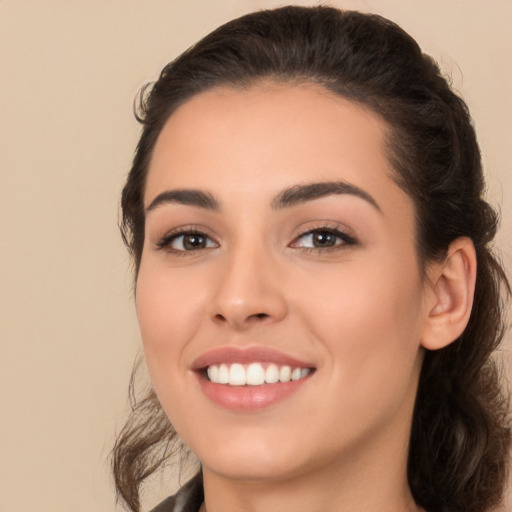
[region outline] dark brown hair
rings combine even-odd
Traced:
[[[422,53],[416,42],[395,24],[379,16],[324,7],[288,7],[246,15],[220,27],[165,67],[156,83],[141,92],[137,115],[144,128],[122,196],[122,235],[133,256],[135,276],[139,268],[144,240],[144,186],[153,147],[163,126],[179,105],[198,93],[217,86],[247,88],[261,80],[317,84],[334,93],[364,105],[380,115],[389,124],[388,156],[396,172],[396,181],[415,201],[418,256],[424,268],[431,261],[443,258],[450,243],[460,236],[470,237],[476,248],[478,269],[474,304],[469,324],[460,338],[446,348],[426,353],[421,374],[411,433],[408,467],[409,484],[417,504],[430,512],[483,512],[500,502],[505,486],[511,436],[507,402],[499,383],[499,373],[492,356],[504,334],[504,313],[499,291],[511,292],[504,271],[489,247],[497,229],[497,213],[483,200],[484,184],[480,154],[468,109],[463,100],[453,92],[434,61]],[[177,437],[151,389],[146,397],[133,403],[133,411],[113,450],[113,467],[118,494],[134,512],[139,511],[139,488],[144,479],[168,460]]]

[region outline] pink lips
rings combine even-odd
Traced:
[[[294,358],[274,349],[263,347],[254,347],[246,349],[242,349],[235,347],[225,347],[212,350],[202,355],[194,361],[192,368],[195,372],[202,390],[211,401],[227,409],[242,411],[253,411],[267,407],[276,403],[296,392],[310,379],[311,375],[300,380],[255,386],[232,386],[214,383],[206,378],[203,370],[209,366],[213,365],[238,363],[243,364],[249,364],[254,362],[267,363],[273,363],[279,365],[286,365],[297,368],[315,368],[311,363]]]

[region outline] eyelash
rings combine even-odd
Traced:
[[[212,238],[203,231],[193,227],[183,227],[176,231],[168,233],[157,242],[156,245],[159,250],[164,250],[174,255],[185,256],[203,249],[210,249],[215,247],[200,247],[194,250],[178,249],[171,248],[172,243],[181,237],[192,236],[197,236],[204,237],[208,241],[212,241]],[[217,242],[213,241],[216,245]]]
[[[320,225],[302,233],[295,238],[289,246],[290,247],[299,249],[307,253],[322,253],[342,250],[348,246],[357,245],[358,241],[354,237],[339,229],[339,227],[330,225]],[[185,249],[175,249],[171,247],[171,244],[181,237],[192,236],[196,235],[202,237],[218,246],[218,243],[203,231],[193,227],[187,228],[186,227],[167,234],[156,243],[157,249],[166,251],[174,255],[185,256],[201,250],[215,248],[215,246],[200,247],[196,249],[187,250]],[[322,247],[303,247],[296,245],[301,238],[321,233],[334,236],[342,241],[332,246]]]
[[[307,253],[323,253],[337,251],[345,249],[349,246],[357,245],[358,241],[352,236],[342,230],[337,226],[323,224],[310,229],[296,237],[290,246],[298,248]],[[311,236],[322,233],[333,236],[341,240],[342,241],[332,246],[322,247],[301,247],[295,244],[301,239],[307,236]]]

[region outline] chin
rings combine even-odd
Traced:
[[[296,449],[290,449],[281,442],[275,443],[265,442],[260,439],[241,439],[237,442],[225,442],[217,445],[216,451],[199,449],[196,453],[203,467],[223,477],[236,480],[259,481],[280,480],[285,479],[300,471],[300,467],[306,464]]]

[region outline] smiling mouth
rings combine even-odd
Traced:
[[[308,388],[308,383],[316,372],[317,368],[313,362],[297,358],[268,346],[256,346],[245,348],[230,346],[226,346],[213,349],[201,355],[192,362],[191,368],[194,372],[201,390],[210,401],[224,409],[245,413],[255,412],[277,404],[304,388]]]
[[[306,367],[293,367],[289,365],[280,365],[272,363],[266,363],[254,362],[250,364],[230,363],[213,364],[203,370],[203,376],[211,382],[215,384],[223,384],[229,386],[261,386],[267,384],[286,383],[303,379],[312,373],[314,369]]]

